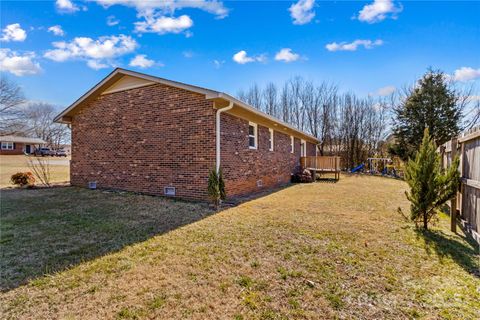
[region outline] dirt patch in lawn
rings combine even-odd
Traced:
[[[478,267],[478,249],[464,238],[447,231],[448,222],[444,216],[428,235],[422,235],[398,214],[398,207],[408,211],[408,204],[404,196],[405,183],[396,180],[368,176],[344,178],[334,184],[323,183],[296,185],[205,218],[201,220],[126,247],[117,252],[78,265],[68,270],[49,276],[39,277],[25,285],[1,294],[0,305],[5,318],[136,319],[142,318],[243,319],[314,319],[323,318],[394,319],[417,318],[478,319],[480,307],[480,279],[474,274]],[[103,194],[96,190],[91,201],[78,201],[77,215],[99,210],[103,202],[113,221],[126,215],[134,216],[142,213],[150,217],[156,205],[146,206],[143,196]],[[55,191],[43,201],[45,206],[58,197],[64,199],[54,205],[56,212],[65,216],[71,209],[70,202],[78,196],[75,188],[70,194],[59,194]],[[82,230],[81,226],[69,232],[74,238]],[[29,207],[22,213],[27,214],[32,211],[45,212]],[[203,212],[193,204],[189,211]],[[100,234],[92,234],[89,239],[96,241]],[[22,250],[20,243],[15,250]]]

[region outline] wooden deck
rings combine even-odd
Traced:
[[[340,176],[340,157],[336,156],[307,156],[305,157],[301,157],[300,161],[302,168],[312,171],[315,175],[317,172],[322,173],[335,173],[335,179],[338,180]]]

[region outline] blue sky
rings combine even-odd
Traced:
[[[338,1],[334,2],[309,0],[291,1],[162,1],[118,0],[78,1],[61,0],[57,1],[1,1],[0,67],[2,72],[22,86],[28,99],[53,103],[61,108],[70,104],[110,72],[115,66],[122,67],[234,94],[255,82],[261,85],[271,81],[279,84],[296,75],[319,82],[324,80],[337,83],[341,90],[354,92],[362,96],[370,94],[384,94],[411,83],[429,67],[439,68],[451,75],[458,83],[477,86],[480,82],[480,2],[414,1]]]

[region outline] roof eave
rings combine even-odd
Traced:
[[[232,102],[236,105],[250,112],[280,125],[309,139],[319,143],[317,138],[298,129],[274,117],[262,112],[255,108],[235,98],[228,94],[221,92],[196,86],[186,84],[141,73],[120,68],[116,68],[102,80],[54,118],[54,122],[65,124],[70,124],[72,119],[69,113],[83,102],[105,86],[118,75],[126,75],[141,78],[155,82],[176,87],[201,94],[205,95],[206,99],[221,99]]]
[[[176,87],[208,96],[218,94],[218,92],[216,91],[200,87],[186,84],[179,82],[165,79],[153,76],[138,72],[128,70],[120,68],[116,68],[108,75],[102,80],[73,103],[54,118],[54,122],[67,124],[72,122],[63,120],[61,119],[66,116],[75,108],[113,79],[118,75],[126,75],[135,77],[159,83]]]
[[[316,142],[318,145],[319,139],[288,124],[272,116],[260,111],[257,109],[235,98],[228,94],[221,92],[220,91],[217,95],[206,96],[207,99],[213,99],[218,98],[233,102],[236,105],[246,110],[259,116],[267,119],[272,122],[276,123],[297,133]]]

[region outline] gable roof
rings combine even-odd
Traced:
[[[25,137],[19,136],[8,135],[4,136],[0,136],[0,141],[3,142],[10,142],[21,143],[40,144],[45,144],[47,143],[43,140],[39,138],[35,138]]]
[[[83,104],[96,98],[110,88],[115,83],[125,76],[129,76],[142,79],[152,83],[158,83],[205,95],[205,99],[213,100],[219,104],[233,102],[234,108],[229,113],[235,114],[234,109],[242,109],[237,112],[247,118],[251,116],[262,120],[267,124],[272,124],[277,127],[281,127],[285,131],[315,143],[320,142],[317,138],[255,108],[225,93],[193,85],[183,83],[120,68],[116,68],[102,80],[54,118],[54,121],[60,123],[70,123],[75,109]],[[115,92],[114,90],[109,92]]]

